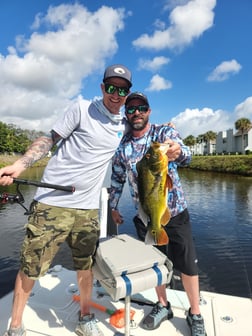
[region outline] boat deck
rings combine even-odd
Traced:
[[[60,266],[55,267],[35,284],[32,296],[30,297],[24,313],[24,323],[27,329],[27,336],[59,336],[73,336],[78,317],[79,304],[72,299],[77,290],[76,277],[76,272],[67,270]],[[201,311],[205,320],[205,324],[208,336],[252,336],[252,300],[248,298],[243,298],[207,292],[201,292]],[[185,319],[187,310],[189,306],[186,294],[182,291],[167,289],[169,300],[171,303],[174,314],[174,318],[163,322],[159,328],[153,331],[146,331],[141,326],[141,322],[143,318],[152,308],[149,304],[140,304],[140,302],[156,302],[156,297],[155,290],[151,289],[140,293],[131,297],[131,309],[135,311],[130,331],[130,335],[134,336],[149,335],[167,335],[171,336],[180,335],[189,336],[190,332]],[[125,335],[125,328],[115,328],[110,322],[110,316],[108,313],[92,308],[92,310],[99,321],[98,324],[106,336],[119,335]],[[124,307],[124,301],[120,300],[116,302],[111,301],[110,296],[106,293],[102,287],[95,283],[93,294],[93,301],[109,309],[116,310]],[[0,336],[7,329],[9,320],[13,293],[10,293],[0,300]]]

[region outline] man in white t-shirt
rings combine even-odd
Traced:
[[[22,322],[22,317],[25,306],[36,280],[47,272],[54,257],[62,243],[66,240],[72,252],[74,267],[77,273],[80,296],[80,311],[79,322],[75,331],[80,336],[103,335],[97,325],[93,314],[90,314],[90,303],[92,294],[93,278],[91,269],[100,231],[98,217],[100,192],[110,160],[119,144],[125,128],[125,121],[120,113],[120,109],[124,104],[131,87],[131,72],[123,65],[117,64],[109,67],[105,70],[101,87],[103,98],[90,101],[79,99],[70,106],[64,115],[60,117],[52,129],[50,136],[43,136],[34,141],[25,154],[12,165],[0,169],[0,185],[8,185],[26,169],[38,160],[46,156],[53,146],[57,143],[57,150],[50,159],[42,177],[42,182],[60,185],[72,185],[76,188],[74,193],[45,188],[38,188],[31,207],[33,213],[29,217],[26,233],[21,252],[21,266],[16,279],[11,322],[8,330],[3,336],[24,336],[26,332]]]

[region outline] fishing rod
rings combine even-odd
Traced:
[[[30,210],[32,209],[28,210],[23,203],[25,202],[24,198],[20,190],[20,185],[30,185],[58,190],[60,190],[73,193],[75,191],[75,187],[71,186],[64,186],[36,181],[29,180],[25,179],[13,178],[13,183],[17,184],[16,185],[16,193],[14,194],[6,192],[0,193],[0,204],[2,204],[11,203],[9,204],[17,203],[22,207],[25,209],[25,215],[29,215],[33,212]]]
[[[38,181],[34,181],[23,179],[13,178],[13,182],[17,184],[32,185],[39,187],[49,188],[53,189],[60,190],[68,192],[72,192],[72,194],[75,190],[75,187],[71,186],[64,186],[52,184],[42,182]]]

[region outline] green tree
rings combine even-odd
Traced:
[[[245,151],[244,140],[244,134],[248,132],[251,128],[252,126],[251,121],[247,118],[239,118],[235,123],[235,129],[241,132],[242,142],[242,151],[243,155]]]
[[[7,141],[8,133],[9,133],[7,125],[1,122],[0,123],[0,135],[1,133],[0,140],[0,152],[2,152],[2,153],[6,151],[7,145]]]
[[[216,140],[217,135],[216,132],[210,131],[207,132],[203,135],[204,141],[208,142],[206,143]]]
[[[196,139],[196,143],[202,143],[204,140],[204,134],[201,134],[197,136]]]
[[[17,135],[15,139],[16,139],[13,152],[24,154],[28,147],[30,146],[31,142],[28,138],[24,133],[20,133],[22,134]]]
[[[216,141],[217,134],[215,132],[211,131],[207,131],[203,136],[205,143],[206,141],[207,146],[206,153],[211,153],[211,154],[215,152],[216,150],[215,146],[216,142],[215,139]]]
[[[196,138],[192,135],[190,135],[188,136],[184,139],[185,146],[186,145],[190,147],[194,146],[196,142]]]
[[[0,153],[24,153],[29,145],[31,144],[31,139],[28,138],[27,132],[17,127],[13,124],[8,124],[8,125],[1,122],[0,123],[0,135],[1,133],[0,142]]]

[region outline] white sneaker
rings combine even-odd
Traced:
[[[5,336],[24,336],[26,335],[26,331],[22,323],[22,326],[18,328],[10,328],[2,335]]]
[[[75,330],[75,333],[80,336],[104,336],[104,335],[97,325],[96,320],[93,313],[88,315],[86,315],[79,318],[79,322]]]

